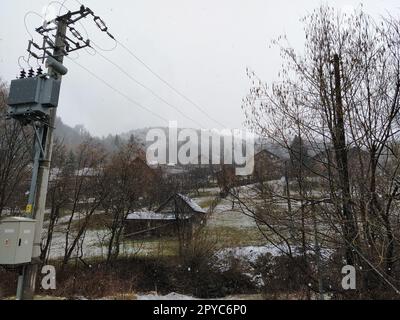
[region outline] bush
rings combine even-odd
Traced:
[[[259,257],[254,265],[256,272],[260,273],[264,283],[263,288],[263,294],[267,297],[276,299],[280,295],[284,294],[287,296],[291,294],[297,294],[303,290],[309,281],[304,268],[302,267],[304,264],[302,256],[296,256],[292,258],[286,255],[278,256],[274,256],[268,253],[268,254]]]

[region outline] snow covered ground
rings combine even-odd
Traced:
[[[194,300],[201,300],[201,299],[193,297],[193,296],[184,295],[173,292],[166,295],[161,295],[156,293],[140,294],[136,296],[138,301],[139,300],[181,300],[185,301]],[[212,300],[262,300],[262,296],[260,295],[235,295],[231,296],[228,296],[223,298],[211,299]]]
[[[207,223],[210,228],[219,227],[224,227],[241,229],[250,228],[256,228],[255,221],[241,213],[237,205],[232,211],[232,202],[228,199],[222,199],[211,215]],[[74,252],[72,256],[80,255],[83,251],[83,258],[98,257],[104,257],[107,252],[107,240],[109,235],[107,230],[87,230],[82,246],[82,250]],[[52,242],[50,254],[50,258],[54,259],[63,257],[65,249],[65,233],[66,225],[70,217],[64,216],[58,220]],[[147,243],[144,240],[143,243],[128,243],[121,245],[120,251],[122,255],[131,255],[135,254],[146,255],[151,253],[155,246],[154,243]],[[205,189],[207,194],[203,197],[199,197],[195,199],[197,203],[206,202],[211,202],[219,192],[219,188]],[[77,213],[72,220],[77,222],[81,216]],[[45,227],[49,223],[45,221]],[[94,215],[93,219],[97,218]],[[209,209],[204,207],[203,209]]]
[[[252,218],[243,214],[237,204],[232,208],[232,201],[229,199],[221,199],[211,214],[207,223],[207,227],[211,229],[216,228],[223,231],[225,228],[229,228],[231,232],[235,233],[235,229],[242,233],[249,234],[252,232],[258,234],[256,222]],[[287,251],[287,248],[279,248],[269,245],[265,245],[261,237],[257,241],[256,246],[254,241],[248,243],[244,242],[236,243],[233,242],[229,244],[230,248],[222,249],[218,254],[221,259],[228,256],[240,257],[250,262],[255,262],[259,256],[269,253],[275,256],[283,254],[282,250]],[[98,257],[104,257],[107,252],[107,240],[109,235],[107,230],[87,230],[84,241],[82,245],[83,258]],[[65,233],[66,223],[70,217],[59,218],[52,243],[50,255],[51,258],[59,258],[64,255],[65,247]],[[143,240],[143,242],[130,243],[129,241],[121,245],[120,251],[122,255],[132,255],[136,254],[145,255],[151,255],[158,247],[154,242]],[[211,188],[205,190],[205,196],[196,198],[196,203],[206,202],[208,203],[218,195],[219,188]],[[251,196],[254,189],[253,185],[241,187],[241,193]],[[279,186],[283,181],[270,182]],[[79,219],[79,215],[75,214],[74,220]],[[82,254],[79,252],[74,252],[73,256]],[[248,244],[252,244],[252,246],[245,246]]]
[[[85,238],[82,244],[82,250],[77,250],[73,253],[71,258],[78,256],[80,256],[82,251],[83,255],[82,258],[86,259],[94,257],[105,257],[107,253],[107,248],[108,230],[88,230],[86,233]],[[54,235],[50,252],[50,258],[55,259],[60,258],[64,256],[65,246],[65,235],[61,232],[56,232]],[[146,247],[139,244],[135,245],[135,246],[129,243],[125,243],[120,245],[120,253],[125,256],[134,255],[139,253],[142,255],[151,254],[151,248]]]
[[[197,298],[190,296],[180,294],[176,293],[173,292],[166,295],[160,295],[156,293],[145,294],[137,295],[137,300],[198,300]]]
[[[241,259],[248,262],[254,263],[259,258],[267,254],[271,254],[273,256],[280,256],[286,253],[288,248],[282,247],[275,247],[271,245],[264,246],[251,246],[232,248],[222,249],[217,253],[217,257],[222,261],[226,261],[228,257],[233,257],[237,259]]]

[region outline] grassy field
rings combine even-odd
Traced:
[[[216,247],[221,249],[238,247],[263,245],[265,242],[254,221],[254,220],[244,215],[237,206],[232,209],[232,202],[228,199],[222,199],[218,198],[219,188],[210,188],[202,191],[193,198],[203,209],[209,211],[207,223],[204,229],[208,238],[216,243]],[[126,239],[121,246],[120,251],[122,256],[128,257],[133,255],[144,256],[170,256],[177,255],[179,246],[178,239],[174,238],[145,238],[133,241]],[[91,218],[83,246],[84,258],[89,259],[95,257],[105,257],[107,250],[107,235],[108,231],[107,226],[110,222],[110,218],[103,212],[98,212]],[[51,252],[51,256],[54,260],[62,256],[64,252],[65,233],[69,216],[64,212],[56,227]],[[78,213],[76,214],[72,223],[71,228],[72,232],[76,232],[81,224]]]

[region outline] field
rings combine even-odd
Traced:
[[[222,249],[252,246],[262,246],[265,242],[256,225],[253,219],[243,214],[237,206],[232,210],[232,201],[229,199],[218,199],[218,204],[209,215],[205,231],[216,238],[218,248]],[[121,246],[121,255],[126,256],[138,255],[141,256],[159,256],[172,255],[176,254],[178,244],[175,238],[160,238],[131,241],[126,239]],[[94,216],[85,236],[85,239],[82,245],[83,259],[90,259],[96,257],[104,257],[106,253],[106,242],[108,234],[107,230],[102,228],[105,218],[104,213],[99,212]],[[56,259],[62,257],[64,253],[65,234],[64,232],[69,217],[66,216],[59,219],[55,231],[50,253],[50,259]],[[206,190],[200,196],[194,199],[202,208],[208,210],[211,204],[215,199],[218,193],[217,188],[211,188]],[[79,224],[79,215],[76,216],[72,226]]]

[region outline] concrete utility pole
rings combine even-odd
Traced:
[[[38,269],[41,263],[40,259],[41,247],[41,237],[43,225],[50,169],[50,164],[52,156],[53,142],[53,138],[56,116],[56,108],[53,108],[50,112],[49,126],[42,126],[39,131],[41,141],[36,139],[36,150],[43,150],[44,154],[39,161],[39,165],[37,173],[36,185],[34,187],[35,192],[33,204],[28,204],[28,206],[32,205],[33,213],[32,217],[36,220],[36,223],[31,264],[24,267],[21,283],[18,287],[22,290],[19,298],[23,300],[32,300],[35,292]],[[65,38],[68,24],[66,19],[59,19],[58,22],[55,45],[53,56],[59,63],[63,63],[65,51]],[[50,66],[47,71],[49,76],[57,79],[61,79],[61,75]],[[42,145],[37,146],[41,142]]]
[[[90,39],[85,39],[74,27],[79,20],[91,16],[99,29],[113,39],[115,38],[108,32],[108,28],[102,19],[94,14],[92,10],[82,5],[79,10],[72,12],[70,11],[50,22],[46,22],[36,30],[43,38],[43,45],[38,45],[33,40],[29,41],[28,51],[31,56],[44,63],[45,59],[48,73],[43,75],[39,67],[37,77],[33,77],[34,71],[30,69],[27,79],[25,70],[21,70],[21,77],[11,83],[8,105],[9,105],[8,117],[18,120],[23,125],[31,124],[35,132],[34,157],[31,184],[28,202],[26,209],[26,215],[34,219],[35,227],[32,253],[29,257],[30,264],[19,264],[21,273],[18,279],[17,300],[32,300],[35,292],[38,271],[41,264],[41,238],[44,219],[47,192],[48,188],[53,145],[53,136],[56,119],[56,111],[58,104],[62,76],[66,74],[68,70],[63,66],[64,57],[70,53],[90,46]]]

